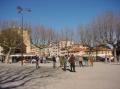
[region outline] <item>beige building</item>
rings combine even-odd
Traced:
[[[112,57],[113,56],[112,53],[112,49],[104,47],[99,47],[92,49],[91,54],[92,56],[96,56],[105,57],[105,56]],[[88,55],[90,51],[88,50],[90,49],[86,49],[85,52],[86,55]]]
[[[30,35],[28,30],[23,30],[23,41],[26,46],[26,53],[31,53],[31,44],[30,39]]]
[[[50,54],[49,50],[51,49],[49,47],[45,47],[47,48],[40,49],[40,56],[49,56]]]
[[[86,46],[85,48],[84,46],[80,44],[75,44],[77,45],[74,45],[70,51],[70,53],[76,55],[81,56],[85,55]]]
[[[61,56],[68,55],[69,53],[69,49],[72,48],[73,44],[74,46],[74,42],[72,41],[60,41],[59,44],[59,53],[57,53]]]
[[[22,47],[25,49],[25,53],[31,53],[31,48],[30,35],[30,30],[27,29],[23,30],[21,28],[17,29],[18,33],[18,34],[22,35],[23,39],[23,42],[25,47]],[[19,50],[19,49],[18,48],[18,50]]]
[[[34,45],[31,45],[31,48],[29,52],[30,53],[34,55],[41,55],[41,52],[39,48]]]
[[[31,45],[30,38],[29,30],[23,30],[23,41],[26,46],[26,53],[30,53],[34,55],[44,55],[44,53],[40,50],[41,49],[36,46],[32,44]]]

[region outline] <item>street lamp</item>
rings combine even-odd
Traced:
[[[23,20],[23,14],[26,12],[31,12],[31,9],[29,8],[22,8],[21,6],[17,6],[17,9],[16,7],[18,14],[20,14],[22,18],[20,19],[22,19],[21,28],[22,32],[21,30],[22,39],[22,43],[20,44],[22,44],[21,53],[21,64],[23,67],[23,52],[24,48],[23,45],[24,47],[23,36],[24,25]]]

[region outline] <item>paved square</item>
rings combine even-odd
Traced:
[[[35,65],[26,65],[22,67],[20,65],[14,64],[7,64],[9,65],[4,64],[0,64],[0,89],[120,89],[120,65],[114,64],[96,63],[95,62],[93,67],[83,67],[85,68],[76,67],[76,71],[78,72],[74,72],[64,71],[60,69],[62,68],[52,69],[52,64],[42,64],[40,68],[36,70],[35,67]]]

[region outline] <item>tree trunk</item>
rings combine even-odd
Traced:
[[[5,57],[5,63],[9,63],[10,59],[11,47]]]
[[[115,46],[113,50],[114,56],[114,62],[117,62],[117,57],[116,53],[116,49]]]
[[[120,64],[120,55],[118,55],[118,61]]]
[[[97,59],[98,53],[96,48],[96,54],[95,61],[97,61]]]
[[[89,48],[89,52],[88,59],[88,65],[92,66],[91,65],[90,62],[91,64],[91,62],[92,50],[92,48]]]

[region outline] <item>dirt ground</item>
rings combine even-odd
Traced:
[[[0,63],[0,89],[120,89],[120,65],[115,64],[111,64],[101,63],[97,62],[96,64],[95,62],[93,67],[87,67],[79,68],[81,67],[76,67],[76,72],[64,71],[60,68],[53,69],[51,63],[44,64],[40,65],[40,68],[36,70],[35,68],[35,64],[26,64],[22,67],[21,68],[20,64],[4,64]]]

